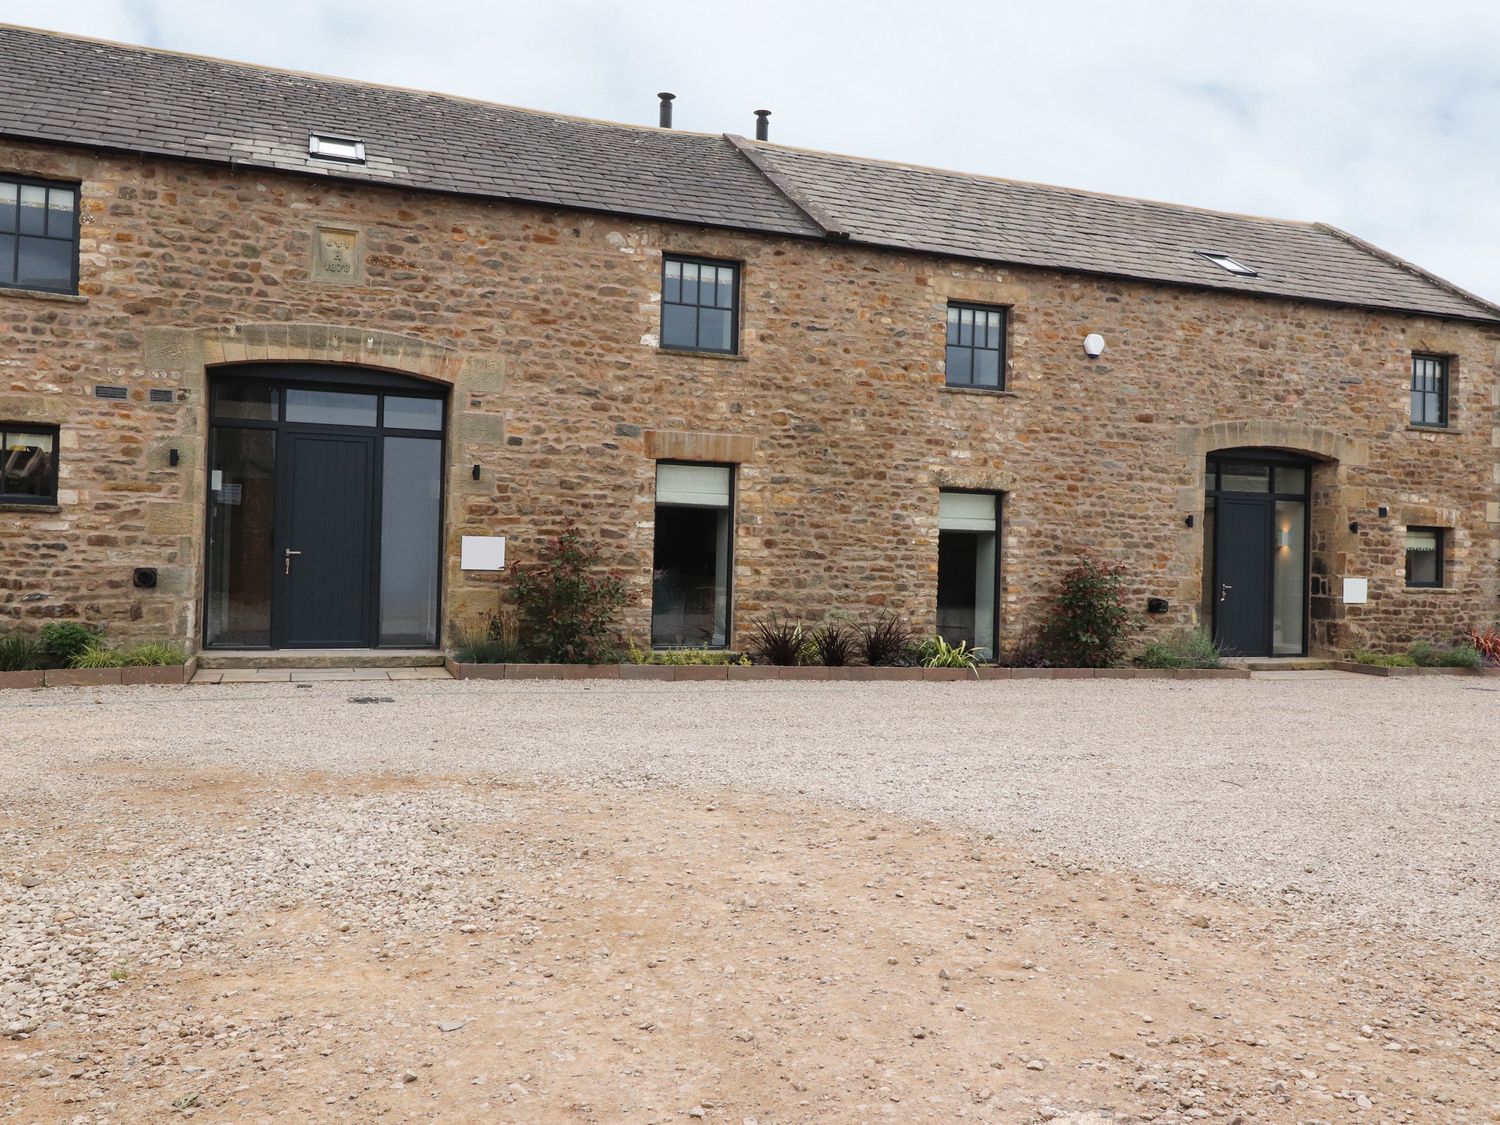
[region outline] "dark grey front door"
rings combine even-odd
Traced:
[[[1222,495],[1218,502],[1215,559],[1215,628],[1217,644],[1229,656],[1265,656],[1271,654],[1271,626],[1273,507],[1263,499],[1237,499]]]
[[[277,644],[290,647],[368,647],[374,644],[372,529],[375,490],[374,437],[319,435],[292,432],[286,435],[281,471],[282,491],[279,548],[276,553],[278,592],[273,618]]]

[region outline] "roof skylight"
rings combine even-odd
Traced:
[[[1241,276],[1253,277],[1258,276],[1258,272],[1226,254],[1214,251],[1198,251],[1199,254],[1228,272]]]
[[[310,157],[343,162],[364,164],[366,159],[364,143],[358,139],[314,132],[309,135],[308,150]]]

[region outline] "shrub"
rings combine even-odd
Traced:
[[[80,669],[102,669],[123,667],[126,663],[124,655],[120,652],[109,647],[101,642],[97,641],[73,656],[69,667]]]
[[[99,644],[99,633],[88,626],[75,622],[55,622],[43,625],[37,637],[47,659],[56,667],[72,667],[75,659],[87,649]]]
[[[1015,643],[998,654],[996,662],[1000,667],[1019,668],[1029,668],[1046,667],[1049,663],[1045,639],[1040,629],[1032,626]]]
[[[11,633],[0,637],[0,672],[24,671],[45,667],[46,655],[38,638],[23,633]]]
[[[976,651],[968,647],[967,642],[961,641],[956,645],[950,645],[941,637],[932,637],[920,645],[922,666],[933,668],[960,668],[975,669],[977,661]]]
[[[1417,666],[1426,667],[1449,667],[1478,668],[1483,666],[1484,658],[1480,651],[1473,644],[1463,643],[1451,646],[1438,646],[1423,642],[1417,642],[1410,646],[1408,653]]]
[[[809,637],[801,624],[788,622],[776,617],[768,619],[758,619],[752,622],[752,638],[749,651],[755,662],[780,666],[794,666],[803,662],[804,652],[808,647]]]
[[[625,658],[632,664],[664,666],[697,666],[748,665],[751,660],[746,656],[719,649],[698,648],[694,649],[644,650],[631,643]]]
[[[1487,663],[1494,664],[1500,664],[1500,630],[1493,626],[1483,631],[1477,628],[1470,630],[1469,639]]]
[[[602,663],[617,658],[622,647],[616,624],[619,612],[630,600],[627,586],[617,575],[600,572],[599,548],[587,543],[570,525],[541,549],[539,562],[516,567],[514,577],[521,648],[530,659],[562,663]]]
[[[889,610],[860,627],[857,640],[860,653],[867,664],[873,667],[895,665],[905,662],[914,639],[912,632],[906,621]]]
[[[1049,659],[1056,664],[1072,667],[1099,668],[1115,666],[1123,658],[1127,634],[1134,618],[1123,602],[1123,564],[1106,564],[1084,557],[1064,575],[1059,592],[1051,600],[1050,615],[1042,634]]]
[[[1359,651],[1354,654],[1354,658],[1357,663],[1368,665],[1384,667],[1416,667],[1416,662],[1409,654],[1401,653],[1388,654],[1365,651]]]
[[[841,667],[851,664],[856,651],[857,636],[849,626],[831,621],[821,626],[812,633],[808,647],[807,662],[827,667]]]
[[[479,626],[455,627],[455,658],[462,663],[490,664],[518,662],[521,658],[521,648],[513,621],[504,615],[491,611]]]
[[[1205,629],[1197,628],[1151,642],[1143,649],[1138,662],[1146,668],[1170,669],[1218,668],[1222,666],[1221,654],[1211,635]]]
[[[175,646],[165,643],[145,643],[126,650],[121,654],[125,665],[134,667],[151,666],[179,666],[185,664],[187,660],[186,654]]]

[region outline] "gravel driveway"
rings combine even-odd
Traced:
[[[395,683],[377,685],[379,702],[355,703],[369,685],[331,683],[63,690],[0,695],[7,750],[0,760],[1,813],[24,819],[29,798],[65,797],[92,783],[76,771],[113,761],[139,768],[210,767],[252,771],[405,772],[480,778],[558,774],[572,780],[715,787],[800,795],[992,832],[1008,846],[1233,889],[1270,902],[1296,900],[1334,920],[1404,928],[1492,957],[1500,948],[1500,681],[1463,678],[1380,679],[1332,674],[1245,682],[1075,681],[991,684]]]

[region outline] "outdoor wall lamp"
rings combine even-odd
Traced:
[[[1195,524],[1195,514],[1189,514],[1185,516],[1185,526],[1189,528],[1193,528]]]
[[[1381,505],[1377,508],[1379,517],[1386,518],[1389,516],[1389,508],[1385,505]]]
[[[169,449],[169,465],[175,467],[179,465],[180,459],[179,450],[175,448]]]
[[[481,478],[481,466],[475,463],[472,467],[472,479],[478,482]]]
[[[1360,529],[1360,524],[1356,521],[1351,521],[1348,526],[1349,531],[1352,533],[1358,533]]]
[[[1290,541],[1291,537],[1290,529],[1284,527],[1278,529],[1277,538],[1277,546],[1282,549],[1288,549],[1291,545]]]
[[[1084,337],[1083,345],[1086,355],[1092,359],[1097,359],[1105,349],[1105,341],[1101,334],[1091,333]]]

